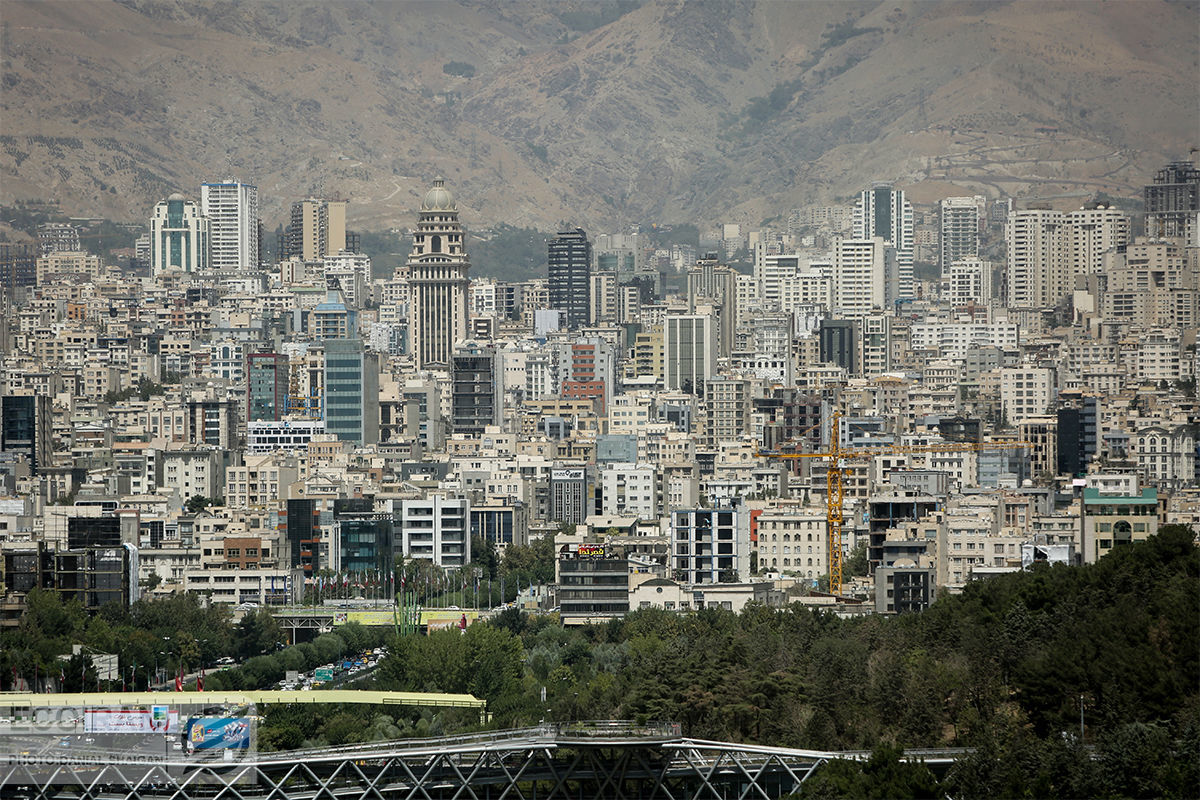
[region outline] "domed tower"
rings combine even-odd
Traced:
[[[451,192],[445,188],[443,178],[437,177],[421,203],[417,228],[413,237],[413,248],[407,261],[411,294],[409,322],[409,334],[418,369],[449,369],[452,354],[457,343],[467,338],[467,303],[469,258],[464,249],[465,232],[460,224],[456,202]]]

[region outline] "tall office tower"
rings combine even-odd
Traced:
[[[706,381],[715,373],[717,344],[715,327],[712,318],[706,315],[669,315],[664,319],[663,338],[664,387],[669,390],[678,390],[698,396],[703,396]]]
[[[8,395],[0,397],[0,453],[19,455],[24,455],[29,466],[31,474],[38,475],[43,468],[52,466],[52,417],[51,398],[46,395]]]
[[[940,206],[940,217],[939,264],[942,276],[946,277],[950,267],[956,261],[977,258],[979,253],[979,230],[985,207],[985,199],[979,195],[972,197],[953,197],[942,199]]]
[[[1104,253],[1124,247],[1130,243],[1130,224],[1128,216],[1123,212],[1110,206],[1096,204],[1090,207],[1081,208],[1066,215],[1067,232],[1068,266],[1071,276],[1104,272]]]
[[[314,261],[335,255],[347,248],[346,217],[347,201],[308,198],[292,204],[289,224],[284,232],[283,250],[280,254],[280,259],[296,258],[305,261]]]
[[[247,407],[246,421],[274,421],[282,419],[287,411],[287,400],[290,372],[289,361],[286,355],[269,352],[247,353],[246,359]]]
[[[152,275],[156,277],[168,270],[181,270],[185,272],[203,271],[209,269],[210,227],[209,220],[201,215],[198,205],[194,201],[186,200],[181,194],[175,193],[154,207],[150,224],[150,256]]]
[[[887,311],[900,296],[900,284],[898,258],[895,250],[880,237],[868,239],[844,239],[837,242],[834,251],[833,280],[833,307],[840,316],[857,317],[879,310]]]
[[[1010,308],[1034,309],[1052,307],[1070,291],[1070,272],[1068,267],[1064,216],[1060,212],[1042,209],[1014,210],[1009,212],[1005,230],[1007,259],[1006,270],[1006,305]]]
[[[2,242],[0,246],[0,287],[11,289],[24,286],[36,286],[36,266],[39,250],[38,245],[23,243],[12,243]]]
[[[1196,246],[1200,241],[1200,168],[1186,161],[1168,163],[1155,175],[1153,183],[1144,187],[1145,232],[1148,237],[1155,238],[1179,237],[1185,239],[1187,245]]]
[[[856,376],[859,371],[859,334],[857,324],[852,320],[826,319],[821,322],[818,334],[820,362],[835,364],[846,369],[849,376]]]
[[[325,341],[324,400],[326,432],[337,436],[339,440],[352,442],[360,446],[377,443],[379,432],[379,381],[380,367],[378,354],[366,350],[360,339],[332,339]]]
[[[220,271],[252,270],[259,268],[260,249],[259,244],[260,229],[257,188],[233,179],[228,179],[219,183],[206,183],[201,185],[201,215],[209,220],[210,265],[212,269]]]
[[[868,190],[862,192],[855,206],[853,226],[854,239],[867,240],[878,237],[895,249],[899,279],[897,299],[911,298],[913,293],[914,225],[913,209],[903,191],[893,189],[890,184],[876,183]]]
[[[413,235],[413,248],[407,262],[411,295],[409,325],[412,351],[417,369],[449,369],[454,347],[467,337],[467,301],[469,258],[464,248],[464,229],[460,223],[456,202],[453,196],[444,186],[444,178],[438,177],[425,195],[420,208],[417,229]]]
[[[550,307],[565,313],[567,330],[576,329],[589,324],[590,300],[590,282],[589,278],[592,256],[592,246],[582,228],[576,228],[572,231],[559,232],[556,238],[550,240],[548,246],[548,286],[550,298]]]
[[[465,348],[452,356],[451,433],[479,437],[483,435],[487,426],[500,424],[502,416],[502,398],[499,390],[498,357],[491,347],[477,348]]]

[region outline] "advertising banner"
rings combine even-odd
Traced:
[[[171,710],[165,705],[157,705],[147,709],[89,709],[84,711],[84,731],[90,733],[128,733],[141,734],[174,732],[178,730],[178,711]]]
[[[190,720],[186,737],[190,750],[230,749],[248,749],[250,745],[250,719],[242,717],[232,718],[201,718]]]
[[[478,618],[479,612],[472,610],[438,609],[421,611],[419,624],[431,631],[460,625],[462,618],[466,617],[468,625],[474,622]]]

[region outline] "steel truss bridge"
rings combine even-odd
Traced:
[[[99,754],[93,759],[76,751],[70,764],[24,763],[11,759],[0,767],[0,796],[16,798],[177,798],[227,798],[231,800],[308,800],[348,798],[423,798],[427,800],[454,798],[533,800],[537,798],[778,798],[795,791],[818,766],[833,758],[866,759],[867,752],[822,752],[681,738],[676,725],[639,726],[627,723],[577,723],[458,737],[398,741],[254,755],[236,762],[191,762],[180,757],[145,764]],[[933,750],[908,753],[907,758],[920,759],[936,771],[944,771],[962,751]]]

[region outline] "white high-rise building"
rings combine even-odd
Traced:
[[[983,261],[973,257],[956,261],[943,270],[944,298],[954,307],[961,307],[972,303],[983,306],[988,305],[992,298],[992,278],[994,266],[992,262]]]
[[[455,346],[467,338],[467,292],[470,261],[465,249],[465,236],[454,197],[444,186],[444,179],[438,176],[424,198],[420,208],[417,230],[413,233],[413,248],[407,262],[410,272],[411,301],[409,331],[417,369],[441,368],[448,369]]]
[[[201,214],[209,220],[210,254],[210,263],[212,270],[229,271],[258,269],[260,265],[259,242],[259,214],[257,188],[233,179],[228,179],[219,183],[206,183],[201,185]]]
[[[1082,208],[1069,213],[1066,218],[1068,229],[1069,267],[1071,275],[1093,274],[1104,271],[1103,254],[1129,244],[1130,240],[1130,225],[1128,216],[1118,209],[1099,206],[1092,208]]]
[[[913,298],[914,224],[913,208],[903,191],[894,189],[890,184],[878,183],[861,193],[855,207],[852,227],[854,238],[858,240],[867,240],[878,237],[895,250],[898,269],[897,299]]]
[[[755,247],[754,277],[758,281],[760,302],[765,310],[778,310],[782,308],[784,295],[789,285],[795,280],[799,267],[799,256],[795,254],[768,254],[768,243],[760,240]]]
[[[1042,209],[1010,210],[1006,224],[1005,233],[1007,257],[1006,272],[1006,305],[1010,308],[1038,309],[1052,307],[1070,290],[1063,213],[1056,211]]]
[[[156,205],[152,213],[149,238],[152,275],[157,276],[170,269],[192,272],[207,270],[209,266],[209,221],[201,215],[199,207],[194,201],[185,200],[181,194],[175,193]]]
[[[888,307],[887,286],[887,266],[889,261],[896,267],[895,252],[880,236],[868,239],[847,239],[838,241],[834,251],[833,282],[833,303],[835,312],[840,318],[859,317],[877,310],[883,310]]]
[[[978,258],[979,252],[979,234],[980,222],[984,215],[986,201],[981,195],[971,197],[951,197],[943,199],[940,204],[939,266],[945,279],[949,267],[956,261]]]

